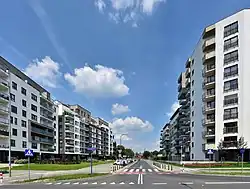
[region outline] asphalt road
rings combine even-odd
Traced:
[[[114,174],[110,176],[99,178],[95,178],[87,180],[69,181],[63,181],[51,183],[37,183],[18,185],[6,185],[0,186],[0,188],[19,189],[42,189],[46,187],[46,189],[63,189],[74,188],[105,189],[115,188],[142,189],[160,189],[164,188],[179,189],[220,189],[250,189],[250,177],[229,177],[217,176],[197,175],[177,173],[170,174],[159,170],[152,166],[147,161],[141,160],[128,168],[124,169],[120,173]]]

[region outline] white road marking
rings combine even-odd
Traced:
[[[102,183],[100,184],[103,185],[107,184],[108,183],[104,182]]]
[[[55,183],[55,185],[61,185],[62,183],[60,181],[59,183]]]
[[[147,170],[143,169],[142,168],[142,172],[145,172]]]
[[[136,172],[139,172],[140,169],[136,169]]]
[[[72,184],[74,185],[78,185],[80,183],[78,182],[74,183]]]
[[[128,184],[132,185],[135,183],[131,182]]]
[[[71,183],[69,182],[65,183],[62,185],[69,185]]]
[[[250,182],[205,182],[206,185],[220,185],[233,184],[250,184]]]
[[[143,184],[143,174],[141,174],[141,184]]]
[[[96,182],[91,183],[95,185],[98,183]]]
[[[52,185],[52,183],[45,183],[45,185]]]
[[[154,169],[155,172],[159,172],[159,170],[158,169]]]
[[[86,185],[89,184],[87,183],[89,182],[85,182],[81,184]]]
[[[121,184],[126,184],[124,182],[120,182],[122,183],[118,183]]]
[[[129,169],[124,169],[123,172],[127,172],[128,170]]]
[[[115,182],[111,182],[113,183],[109,183],[111,184],[115,184]]]
[[[152,170],[150,169],[147,170],[150,172],[152,172]]]
[[[138,182],[136,183],[140,184],[141,174],[139,174],[138,177]]]
[[[130,172],[133,172],[134,170],[135,169],[130,169],[129,173]]]
[[[142,169],[142,165],[140,165],[140,169]]]
[[[193,185],[193,182],[181,182],[178,184],[187,185]]]
[[[154,185],[166,185],[168,183],[151,183]]]

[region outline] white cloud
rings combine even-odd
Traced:
[[[104,9],[105,9],[106,5],[103,0],[96,0],[95,2],[95,6],[98,8],[101,13],[103,13]]]
[[[128,106],[116,103],[117,104],[113,104],[112,107],[111,112],[113,115],[117,115],[129,112],[130,111],[131,111]]]
[[[137,117],[127,117],[124,119],[119,118],[114,119],[112,123],[111,124],[111,128],[113,129],[114,133],[126,133],[139,131],[142,132],[146,132],[154,130],[152,124],[148,121],[144,121]]]
[[[131,138],[127,135],[123,135],[122,137],[122,141],[130,141],[133,139]],[[114,138],[115,140],[119,141],[120,140],[120,136],[122,135],[116,134],[115,133]]]
[[[66,73],[64,76],[65,80],[67,80],[74,88],[76,92],[81,93],[87,96],[92,97],[121,97],[129,94],[129,90],[128,86],[125,85],[125,79],[121,70],[110,68],[100,65],[96,65],[93,69],[89,66],[86,63],[83,68],[76,69],[74,70],[74,74]]]
[[[153,12],[156,7],[157,4],[164,3],[167,1],[165,0],[95,0],[95,4],[97,8],[98,7],[99,11],[103,13],[104,11],[108,12],[109,18],[116,22],[117,23],[123,22],[124,23],[130,22],[132,23],[132,27],[138,27],[137,21],[138,22],[141,18],[142,20],[144,15],[152,15]]]
[[[179,101],[177,101],[173,103],[171,107],[171,112],[169,112],[168,111],[167,116],[171,117],[180,106],[178,102]]]
[[[47,56],[41,60],[36,59],[28,65],[25,69],[25,73],[30,77],[43,86],[51,87],[52,88],[56,88],[58,85],[58,79],[60,78],[61,74],[61,73],[59,70],[59,64],[51,59],[51,58]]]

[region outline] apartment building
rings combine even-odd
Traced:
[[[225,160],[236,160],[238,151],[237,146],[238,142],[241,137],[250,145],[250,130],[248,117],[250,116],[250,111],[249,107],[250,103],[250,87],[247,81],[250,81],[250,65],[249,67],[250,54],[248,50],[250,47],[250,9],[244,9],[205,28],[199,41],[190,57],[185,64],[185,72],[181,74],[178,80],[178,97],[180,105],[179,113],[182,119],[180,117],[180,125],[185,131],[181,137],[190,139],[187,143],[183,144],[182,153],[185,153],[185,158],[192,160],[204,160],[208,159],[207,150],[211,149],[215,150],[214,159],[219,159],[218,146],[221,142],[223,147],[227,151]],[[248,148],[243,158],[250,161],[250,151]]]
[[[53,102],[50,97],[50,93],[40,86],[11,64],[1,57],[0,58],[0,76],[1,80],[0,93],[0,112],[0,161],[7,161],[9,155],[8,150],[10,144],[12,152],[12,157],[23,157],[25,148],[32,148],[36,152],[43,156],[52,154],[57,152],[55,147],[56,129],[56,125],[53,117],[54,115]]]
[[[170,158],[170,135],[169,130],[170,124],[168,123],[166,124],[165,124],[161,131],[160,144],[160,148],[161,148],[163,152],[163,157],[164,155],[165,159],[169,160]]]

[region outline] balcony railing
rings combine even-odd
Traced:
[[[237,119],[238,117],[238,113],[233,113],[229,114],[224,114],[224,120]]]
[[[54,133],[53,132],[49,132],[38,128],[32,127],[31,126],[31,131],[36,133],[39,134],[43,134],[44,135],[53,137],[54,135]]]
[[[224,100],[224,106],[234,105],[238,104],[238,97],[236,98],[228,99]]]
[[[203,113],[207,113],[205,112],[213,110],[215,109],[215,105],[211,106],[203,106],[202,111],[203,109]]]
[[[202,46],[203,50],[205,50],[205,48],[215,44],[215,37],[212,37],[212,38],[205,40]]]
[[[231,77],[237,76],[238,74],[238,69],[228,72],[224,72],[224,77],[225,79]]]
[[[202,135],[203,133],[203,137],[215,135],[215,130],[210,130],[212,131],[203,131]]]
[[[233,147],[237,147],[237,141],[223,141],[223,147],[228,148]]]
[[[206,74],[207,73],[208,73],[215,70],[215,64],[212,64],[208,66],[205,66],[202,72],[203,74],[203,78]]]
[[[238,127],[224,127],[223,130],[223,134],[237,133],[238,133]]]
[[[208,124],[214,123],[215,121],[214,117],[213,119],[203,119],[202,121],[203,125]]]
[[[236,84],[232,84],[231,83],[230,88],[227,89],[227,87],[226,89],[224,85],[224,92],[227,92],[234,91],[238,90],[238,83],[234,83]]]
[[[202,59],[203,61],[204,62],[205,62],[210,59],[215,57],[215,51],[210,51],[212,52],[205,53],[205,54]]]

